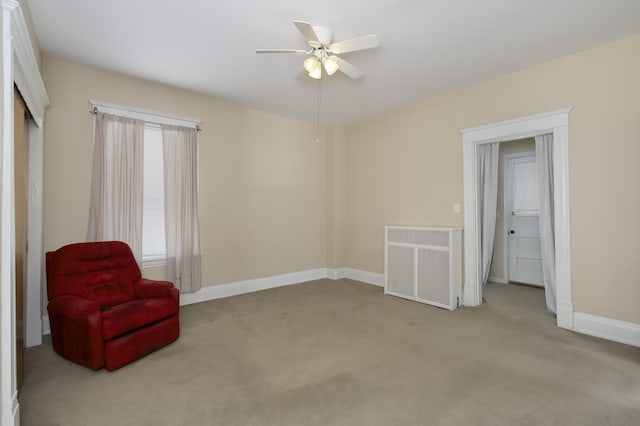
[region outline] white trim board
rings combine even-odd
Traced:
[[[180,306],[222,298],[278,287],[287,286],[320,279],[328,278],[327,268],[316,269],[279,275],[270,277],[253,279],[236,282],[204,287],[197,292],[180,294]]]
[[[10,13],[10,26],[11,41],[14,53],[13,64],[14,70],[12,83],[16,84],[37,126],[41,128],[44,121],[44,114],[45,110],[49,105],[49,99],[38,67],[37,60],[33,51],[31,42],[24,16],[18,1],[12,0],[3,0],[3,9]],[[7,32],[6,26],[4,31]]]
[[[351,279],[378,286],[383,286],[384,280],[384,275],[350,268],[340,268],[336,269],[328,268],[320,268],[316,269],[262,278],[248,280],[205,287],[197,292],[188,294],[181,294],[181,306],[227,297],[279,287],[298,284],[319,279],[325,279],[338,280],[344,278]]]
[[[384,273],[377,273],[351,268],[342,268],[343,274],[340,278],[345,278],[350,279],[368,284],[373,285],[380,287],[384,287]]]
[[[15,84],[18,88],[35,122],[29,129],[29,140],[32,151],[30,155],[30,167],[41,167],[44,113],[49,101],[38,67],[24,16],[18,0],[2,0],[2,120],[4,124],[0,146],[2,154],[1,173],[3,177],[0,187],[0,231],[3,236],[0,249],[0,397],[1,410],[0,423],[4,425],[19,425],[20,413],[16,381],[15,304],[15,271],[14,168],[13,162],[14,116],[13,93]],[[40,316],[41,256],[29,254],[27,258],[27,270],[24,293],[26,307],[25,314],[25,341],[29,346],[41,343]],[[29,228],[28,243],[31,253],[41,253],[42,234],[41,230],[42,216],[42,169],[29,172]]]
[[[578,312],[575,312],[573,320],[574,324],[574,331],[584,334],[634,346],[640,347],[640,324],[636,324],[592,315]]]

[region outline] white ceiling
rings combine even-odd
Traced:
[[[381,48],[346,54],[342,57],[365,71],[364,77],[355,81],[340,73],[322,79],[322,124],[343,124],[367,118],[418,100],[573,53],[613,40],[640,33],[640,0],[322,0],[318,1],[266,0],[28,0],[41,49],[45,54],[213,95],[233,102],[276,114],[312,121],[316,118],[316,80],[293,80],[300,69],[303,57],[295,55],[256,55],[255,48],[306,48],[306,43],[291,21],[301,20],[332,27],[336,41],[377,33]]]

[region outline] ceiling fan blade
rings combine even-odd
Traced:
[[[340,54],[355,51],[369,49],[379,47],[380,45],[379,41],[376,35],[369,35],[365,36],[338,42],[334,43],[330,45],[328,51],[335,54]]]
[[[256,49],[256,53],[287,53],[302,54],[306,54],[310,52],[300,49]]]
[[[308,72],[303,68],[302,68],[295,77],[295,80],[303,80],[308,76]]]
[[[299,21],[293,21],[293,23],[299,31],[303,36],[309,45],[314,48],[318,48],[321,47],[321,43],[311,24],[307,22]]]
[[[342,72],[353,79],[358,79],[363,75],[363,71],[356,67],[350,63],[336,56],[336,60],[338,65],[338,70]]]

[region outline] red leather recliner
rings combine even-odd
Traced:
[[[179,336],[179,291],[170,282],[142,279],[140,270],[131,250],[126,243],[115,241],[70,244],[46,254],[48,310],[53,348],[60,356],[93,369],[104,367],[108,370],[115,370],[176,340]]]

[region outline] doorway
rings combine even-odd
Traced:
[[[477,147],[483,144],[507,141],[551,133],[553,137],[553,167],[554,179],[553,194],[555,209],[554,222],[556,273],[556,296],[557,326],[573,330],[574,326],[571,287],[570,256],[569,180],[568,175],[568,115],[571,109],[568,108],[467,129],[461,130],[463,147],[464,199],[465,203],[464,218],[465,229],[464,246],[465,280],[463,292],[463,303],[468,306],[479,306],[482,302],[482,291],[479,228],[479,203],[477,190],[479,178]]]

